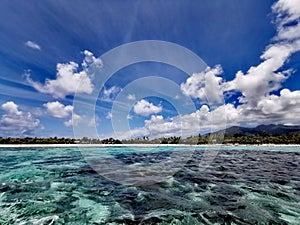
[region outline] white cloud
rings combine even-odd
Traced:
[[[112,113],[110,112],[108,112],[106,116],[106,119],[112,119],[113,117]]]
[[[91,65],[94,65],[98,67],[102,67],[103,66],[102,62],[100,58],[96,58],[93,54],[93,53],[87,50],[84,50],[83,53],[85,56],[85,57],[82,63],[82,67],[86,69]]]
[[[279,89],[284,81],[290,76],[291,70],[277,72],[284,64],[291,55],[293,53],[300,49],[300,43],[296,43],[292,44],[276,44],[269,47],[264,53],[261,57],[264,60],[260,65],[251,67],[245,75],[240,71],[237,73],[235,78],[231,81],[225,84],[227,90],[233,90],[240,91],[243,96],[240,100],[243,102],[249,102],[249,104],[255,105],[260,99],[267,95],[271,92]]]
[[[28,83],[38,91],[42,93],[50,94],[55,98],[63,98],[68,95],[71,95],[76,93],[84,93],[91,94],[93,90],[93,86],[92,81],[93,74],[90,74],[88,71],[89,66],[93,65],[98,66],[102,66],[102,61],[94,57],[92,53],[86,50],[82,53],[86,54],[82,64],[83,69],[80,71],[78,71],[79,66],[76,62],[62,63],[57,64],[57,70],[56,79],[52,80],[48,79],[47,78],[44,84],[34,81],[31,79],[29,74],[26,75],[26,79]]]
[[[218,65],[213,68],[208,67],[206,70],[200,73],[195,73],[190,77],[186,80],[186,82],[181,84],[181,89],[184,95],[193,97],[194,98],[199,98],[201,102],[206,103],[221,103],[223,100],[223,93],[221,83],[222,85],[222,78],[218,75],[222,74],[222,70],[221,66]]]
[[[163,116],[159,115],[155,116],[156,115],[152,115],[150,120],[145,120],[145,128],[148,130],[151,137],[169,136],[173,136],[173,134],[182,135],[178,132],[180,132],[181,128],[182,127],[180,121],[178,124],[176,118],[171,119],[173,120],[164,120]]]
[[[127,97],[128,100],[136,100],[136,96],[133,94],[129,94]]]
[[[274,95],[269,96],[265,98],[258,102],[258,110],[259,108],[262,112],[262,113],[266,115],[286,113],[284,109],[289,108],[290,108],[291,102],[293,103],[292,105],[298,104],[300,103],[300,99],[297,99],[297,93],[295,93],[295,98],[292,96],[290,91],[286,89],[284,89],[280,92],[280,96]]]
[[[272,6],[273,12],[277,14],[277,18],[276,22],[277,26],[277,30],[278,34],[274,38],[274,40],[279,41],[293,42],[300,38],[300,26],[299,21],[300,17],[299,0],[279,0]]]
[[[42,84],[38,82],[33,81],[28,75],[26,78],[28,83],[34,87],[38,91],[42,93],[51,94],[55,98],[63,98],[69,94],[73,94],[77,91],[79,93],[86,93],[90,94],[93,90],[93,85],[91,79],[88,75],[86,71],[77,72],[78,64],[74,62],[63,64],[57,64],[57,76],[55,80],[46,79],[45,84]],[[76,88],[80,85],[80,89]]]
[[[295,26],[289,27],[280,27],[279,29],[278,36],[274,38],[276,39],[274,40],[288,40],[299,39],[300,37],[300,23]]]
[[[294,20],[295,20],[299,19],[300,15],[300,13],[299,0],[278,0],[272,7],[273,12],[277,14],[278,22],[279,20],[280,25],[283,25]]]
[[[8,101],[10,102],[7,102],[2,105],[2,109],[8,113],[11,114],[20,115],[23,113],[18,110],[18,105],[17,105],[12,101]]]
[[[162,111],[162,106],[156,106],[149,102],[143,99],[139,101],[133,106],[133,111],[138,115],[147,116],[152,114],[156,114]]]
[[[278,123],[300,123],[300,117],[299,119],[300,109],[300,91],[291,91],[287,89],[284,89],[280,91],[280,95],[279,96],[275,95],[270,95],[258,102],[257,108],[260,110],[261,114],[262,115],[270,119],[275,120],[275,118]]]
[[[129,114],[128,114],[126,118],[128,119],[126,120],[132,120],[133,118],[133,116]]]
[[[276,23],[278,32],[274,39],[277,43],[272,44],[266,48],[265,52],[261,56],[262,61],[259,65],[250,67],[250,69],[245,74],[241,71],[237,71],[235,78],[231,81],[227,82],[223,82],[219,76],[222,72],[221,65],[211,69],[207,68],[204,72],[194,74],[186,80],[186,82],[181,84],[181,90],[185,95],[200,99],[201,103],[206,103],[223,102],[223,91],[235,91],[243,93],[240,99],[240,103],[248,104],[252,106],[256,106],[259,100],[269,95],[272,91],[279,90],[281,87],[283,82],[288,78],[292,71],[293,70],[279,71],[292,54],[300,50],[300,27],[299,23],[295,23],[295,25],[286,26],[286,23],[300,19],[300,13],[299,0],[280,0],[272,6],[273,12],[277,14],[277,18]]]
[[[27,47],[38,50],[41,50],[41,47],[36,43],[32,41],[27,41],[25,44]]]
[[[80,115],[73,113],[72,118],[67,121],[64,122],[64,125],[68,127],[73,126],[77,126],[78,124],[82,119],[82,117]]]
[[[150,135],[149,131],[146,128],[142,127],[141,128],[137,128],[124,132],[117,132],[115,133],[115,137],[122,140],[123,139],[129,139],[137,137],[141,137],[145,136],[149,137]]]
[[[46,107],[48,114],[49,114],[54,117],[59,118],[64,118],[68,117],[72,114],[73,110],[73,106],[69,105],[66,106],[61,103],[57,101],[53,102],[49,102],[45,104],[44,103],[44,107]]]
[[[4,112],[1,118],[0,125],[0,130],[6,134],[9,135],[18,135],[16,136],[25,135],[31,135],[36,128],[39,127],[40,122],[38,119],[34,118],[32,114],[29,112],[20,111],[18,108],[18,105],[11,101],[4,103],[1,107]]]
[[[121,90],[122,89],[117,86],[111,86],[113,87],[106,89],[105,87],[102,94],[100,98],[103,101],[110,102],[114,100],[117,95]]]
[[[183,115],[179,115],[171,118],[165,118],[161,115],[152,115],[150,119],[144,121],[145,123],[144,127],[133,128],[130,132],[126,132],[122,134],[117,134],[123,138],[131,138],[136,137],[147,136],[151,138],[174,136],[181,136],[186,137],[192,135],[197,135],[201,129],[201,131],[214,131],[225,128],[227,120],[231,120],[235,122],[235,119],[238,118],[238,113],[236,109],[231,104],[227,104],[216,109],[210,112],[208,105],[204,105],[198,110],[190,114]]]
[[[242,71],[237,72],[236,77],[231,81],[224,84],[226,90],[233,90],[241,92],[243,96],[239,99],[241,103],[248,103],[254,108],[261,99],[269,95],[270,92],[278,90],[282,87],[282,83],[288,78],[292,71],[293,70],[279,71],[287,61],[291,55],[300,50],[300,28],[299,24],[286,26],[286,22],[291,22],[300,18],[299,2],[298,0],[280,0],[274,4],[272,8],[274,13],[277,13],[277,19],[276,23],[278,32],[274,39],[277,43],[272,44],[266,48],[265,52],[261,56],[262,61],[259,65],[251,67],[245,75]]]
[[[88,126],[91,127],[98,126],[100,122],[101,119],[97,116],[96,115],[93,119],[92,117],[88,123]]]
[[[65,119],[67,119],[68,120],[64,122],[64,125],[68,127],[72,126],[76,126],[78,123],[82,118],[81,116],[73,112],[74,107],[70,105],[64,105],[58,101],[54,101],[56,102],[49,102],[43,105],[46,109],[48,114],[56,118]]]
[[[145,120],[145,126],[154,137],[167,136],[184,136],[184,137],[197,134],[201,131],[205,131],[207,132],[214,131],[225,128],[227,123],[229,122],[235,125],[236,118],[238,118],[238,111],[231,104],[227,104],[219,107],[211,111],[207,105],[203,105],[200,109],[190,114],[176,116],[172,118],[165,119],[161,116],[152,116],[150,120]]]
[[[259,101],[256,107],[253,107],[248,104],[243,104],[236,107],[232,104],[226,104],[210,110],[208,106],[204,105],[198,110],[192,113],[165,119],[160,115],[156,116],[152,115],[150,119],[145,121],[145,125],[142,127],[135,128],[128,132],[117,135],[123,138],[129,138],[145,136],[152,138],[167,136],[185,136],[196,135],[200,132],[211,132],[220,130],[232,126],[244,124],[251,126],[274,123],[281,124],[299,124],[300,120],[299,116],[300,112],[300,91],[291,91],[287,89],[283,89],[279,96],[275,95],[266,96]]]

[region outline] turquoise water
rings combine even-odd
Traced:
[[[36,224],[155,224],[300,224],[300,147],[260,146],[230,146],[221,148],[215,147],[186,147],[128,148],[124,147],[94,148],[0,148],[0,225],[17,224],[21,225]]]

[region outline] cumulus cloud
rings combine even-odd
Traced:
[[[26,79],[28,83],[38,91],[42,93],[50,94],[55,98],[63,98],[67,96],[67,95],[71,95],[76,93],[84,93],[91,94],[93,90],[92,78],[93,74],[88,73],[88,67],[91,65],[101,66],[102,64],[101,60],[94,57],[92,53],[88,51],[84,51],[85,57],[82,64],[83,69],[79,71],[79,66],[76,62],[62,63],[57,64],[56,71],[57,69],[56,79],[52,80],[48,79],[47,78],[44,84],[37,82],[32,80],[29,74],[26,75]]]
[[[34,87],[38,91],[42,93],[51,94],[55,98],[63,98],[69,94],[73,94],[77,91],[80,93],[86,93],[90,94],[93,90],[93,86],[91,80],[86,71],[77,72],[78,64],[74,62],[63,64],[57,64],[57,70],[56,79],[54,80],[46,79],[45,84],[42,84],[38,82],[33,81],[28,75],[26,78],[28,83]],[[80,91],[76,89],[80,83]]]
[[[181,136],[185,137],[198,134],[200,130],[208,132],[212,131],[216,131],[225,128],[228,122],[234,125],[236,124],[236,118],[238,118],[238,113],[234,107],[234,106],[230,104],[226,104],[219,107],[211,111],[207,105],[202,105],[199,109],[192,113],[183,115],[179,115],[171,118],[166,118],[166,119],[161,116],[151,116],[151,120],[145,120],[145,128],[148,130],[152,137],[167,136]]]
[[[267,115],[274,114],[280,115],[280,116],[284,115],[287,109],[293,111],[291,112],[298,111],[300,108],[297,104],[299,104],[300,102],[300,98],[299,91],[293,92],[287,89],[283,89],[280,93],[280,96],[275,95],[271,95],[266,98],[261,100],[258,104],[258,107],[262,112],[263,113]]]
[[[181,125],[181,123],[177,123],[177,118],[174,118],[170,120],[166,120],[160,115],[152,115],[150,119],[151,120],[145,120],[145,127],[149,132],[150,136],[162,136],[160,135],[167,136],[171,136],[172,134],[176,134],[180,131]]]
[[[243,102],[248,102],[254,104],[260,99],[266,95],[271,92],[279,89],[284,81],[289,77],[291,70],[277,72],[283,65],[293,52],[298,50],[293,46],[289,44],[284,45],[282,44],[276,44],[268,48],[261,57],[264,60],[260,65],[251,67],[245,75],[242,71],[237,72],[236,77],[231,81],[226,83],[226,90],[231,90],[240,91],[243,96],[240,100]]]
[[[41,50],[41,47],[36,43],[32,41],[28,41],[24,43],[26,44],[25,45],[30,48],[38,50]]]
[[[276,123],[283,124],[299,124],[300,120],[298,116],[300,112],[300,91],[296,91],[292,92],[288,89],[284,89],[280,92],[280,96],[274,95],[267,96],[258,102],[258,107],[255,108],[251,107],[247,104],[243,104],[236,107],[230,103],[211,109],[206,105],[202,105],[201,108],[190,114],[180,115],[170,118],[165,118],[160,115],[152,115],[150,119],[144,121],[145,125],[142,127],[135,128],[128,132],[118,135],[123,138],[129,138],[147,136],[151,138],[155,138],[165,136],[181,136],[186,137],[192,135],[196,135],[200,132],[212,132],[224,129],[227,127],[243,124],[247,124],[250,126],[254,126],[262,124]]]
[[[174,136],[181,136],[185,137],[198,134],[200,130],[203,131],[208,131],[208,132],[225,128],[227,119],[234,120],[232,117],[238,118],[236,110],[233,115],[231,110],[235,110],[233,105],[228,104],[220,107],[215,110],[211,111],[207,105],[203,105],[200,109],[190,114],[183,115],[179,115],[171,118],[165,118],[161,115],[152,115],[150,119],[144,121],[145,125],[142,127],[135,128],[128,132],[118,135],[123,138],[127,137],[128,138],[136,137],[147,136],[151,138]],[[228,113],[225,111],[228,110]]]
[[[73,110],[73,106],[69,105],[66,106],[61,103],[57,101],[53,102],[49,102],[45,104],[44,103],[44,107],[46,107],[48,114],[49,114],[54,117],[59,118],[64,118],[68,117],[72,114]]]
[[[156,114],[162,111],[162,106],[156,106],[153,104],[143,99],[139,101],[133,106],[133,110],[137,115],[148,116],[152,114]]]
[[[280,95],[278,96],[273,94],[273,95],[268,96],[260,101],[258,103],[258,107],[257,107],[261,112],[262,115],[266,115],[269,118],[274,120],[275,118],[278,122],[283,123],[295,123],[299,124],[300,122],[299,113],[300,115],[300,91],[291,91],[287,89],[284,89],[280,91]]]
[[[79,115],[74,113],[73,112],[74,107],[70,105],[64,105],[58,101],[54,101],[56,102],[49,102],[43,105],[46,109],[48,114],[56,118],[64,119],[68,119],[68,120],[64,122],[64,125],[68,127],[79,124],[77,123],[83,118]]]
[[[190,77],[186,80],[186,82],[181,84],[181,89],[184,95],[193,97],[194,98],[199,98],[201,102],[206,103],[221,103],[223,99],[223,93],[221,83],[222,85],[222,78],[218,76],[223,72],[221,67],[222,66],[218,65],[213,68],[208,67],[206,70],[200,73],[195,73]]]
[[[8,135],[18,135],[16,136],[25,135],[31,135],[36,128],[39,127],[40,121],[37,119],[29,112],[20,111],[18,108],[18,105],[13,102],[14,101],[10,101],[3,104],[2,104],[1,108],[4,112],[1,118],[0,125],[0,131],[1,131]]]
[[[17,105],[12,101],[8,101],[10,102],[7,102],[2,105],[2,109],[6,112],[10,114],[20,115],[23,113],[18,110],[18,105]]]

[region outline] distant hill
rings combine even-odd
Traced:
[[[271,124],[269,125],[260,125],[252,128],[246,127],[234,126],[214,133],[226,132],[225,133],[225,135],[231,137],[235,135],[236,134],[249,135],[251,134],[266,133],[270,135],[280,135],[288,133],[299,132],[300,132],[300,126],[295,126],[277,125]]]

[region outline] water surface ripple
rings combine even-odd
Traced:
[[[296,147],[256,147],[224,147],[218,152],[217,156],[207,168],[201,168],[204,147],[198,147],[191,157],[184,166],[176,169],[176,173],[159,183],[149,182],[140,178],[136,185],[124,185],[107,179],[105,174],[99,175],[85,160],[78,148],[0,148],[0,225],[17,224],[21,225],[38,224],[79,224],[115,224],[209,224],[281,224],[300,224],[300,150]],[[154,179],[164,173],[169,169],[167,165],[172,159],[173,147],[161,147],[154,150],[150,148],[138,149],[129,151],[124,147],[112,148],[110,150],[114,158],[126,165],[138,168],[142,166],[151,164],[156,171],[149,171]],[[116,170],[110,158],[101,157],[102,148],[90,148],[91,154],[97,156],[98,165],[111,168],[106,173],[120,173],[121,169]],[[189,147],[183,147],[179,151],[189,151]],[[130,175],[124,173],[124,177],[130,179]],[[213,147],[206,151],[217,151]]]

